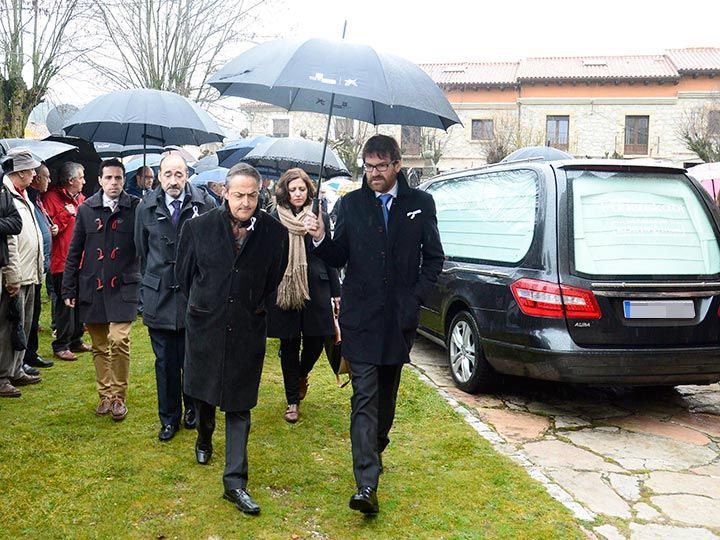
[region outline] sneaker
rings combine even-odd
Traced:
[[[102,397],[96,409],[96,415],[100,416],[104,416],[110,413],[112,404],[111,399],[107,397]]]
[[[20,397],[22,392],[10,383],[10,382],[6,381],[0,384],[0,397]]]
[[[127,414],[128,410],[122,398],[114,397],[111,403],[111,409],[112,419],[115,421],[120,421],[124,419]]]

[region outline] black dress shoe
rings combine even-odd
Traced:
[[[195,429],[197,424],[197,415],[195,409],[186,409],[184,416],[184,427],[187,429]]]
[[[206,447],[201,446],[196,441],[195,448],[195,454],[196,460],[198,464],[204,465],[208,464],[209,460],[211,459],[213,450],[212,446]]]
[[[351,509],[359,511],[365,514],[375,514],[379,512],[379,508],[376,491],[374,488],[368,486],[364,486],[358,489],[357,493],[352,496],[349,502],[349,506]]]
[[[174,437],[176,433],[179,429],[178,425],[167,424],[162,426],[159,432],[158,437],[160,441],[168,441]]]
[[[36,376],[40,374],[39,370],[27,364],[23,364],[22,369],[27,375]]]
[[[33,367],[40,368],[48,368],[53,366],[55,362],[46,360],[39,356],[34,359],[28,359],[25,363]]]
[[[223,497],[227,500],[234,503],[238,509],[245,513],[255,515],[260,514],[260,508],[250,495],[243,489],[225,490]]]

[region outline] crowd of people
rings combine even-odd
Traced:
[[[313,212],[315,185],[301,168],[286,170],[275,187],[272,205],[268,187],[254,167],[241,163],[230,169],[219,193],[202,190],[188,182],[188,165],[180,154],[171,152],[162,158],[156,183],[151,168],[140,168],[133,194],[125,188],[125,167],[119,159],[103,160],[98,171],[99,190],[86,199],[82,193],[85,172],[80,164],[66,162],[51,183],[47,167],[22,148],[11,149],[2,164],[4,176],[0,192],[0,397],[20,397],[20,387],[41,382],[38,369],[53,365],[36,354],[43,275],[52,303],[54,360],[75,361],[79,353],[92,350],[98,398],[95,414],[122,421],[128,413],[130,329],[140,311],[150,338],[155,359],[160,441],[169,442],[181,427],[198,430],[194,450],[197,463],[204,466],[212,459],[216,408],[225,413],[226,434],[224,496],[246,514],[259,514],[260,508],[247,491],[248,471],[247,443],[265,357],[266,337],[278,337],[286,401],[283,419],[292,424],[300,419],[300,404],[308,390],[310,373],[322,352],[325,338],[335,333],[334,317],[338,309],[344,357],[350,362],[353,388],[350,432],[356,489],[349,502],[350,508],[370,515],[378,512],[377,486],[394,416],[402,365],[408,361],[419,318],[419,307],[441,271],[443,257],[432,196],[409,187],[401,169],[400,149],[393,137],[371,136],[363,150],[365,182],[336,204],[334,234],[326,212]],[[346,275],[341,285],[338,270],[342,267]],[[82,342],[86,330],[92,345]]]

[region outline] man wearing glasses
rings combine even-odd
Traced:
[[[389,441],[388,435],[394,419],[396,399],[403,364],[408,362],[418,323],[420,305],[431,290],[442,267],[444,256],[437,226],[435,204],[430,194],[409,187],[401,168],[401,155],[397,142],[390,136],[375,135],[366,142],[362,152],[365,174],[363,186],[341,198],[334,238],[325,233],[323,221],[310,214],[304,223],[316,246],[313,253],[334,267],[346,266],[346,275],[342,288],[342,304],[339,317],[343,356],[350,361],[353,389],[350,433],[357,492],[350,498],[349,507],[367,514],[378,513],[377,485],[383,469],[381,456]]]
[[[143,276],[142,284],[143,320],[148,329],[154,353],[156,357],[155,365],[159,415],[161,426],[158,436],[160,441],[170,441],[179,429],[183,402],[185,406],[184,424],[187,429],[194,429],[196,424],[196,411],[192,399],[182,393],[182,381],[185,350],[185,323],[186,301],[176,281],[174,267],[177,255],[177,245],[181,229],[185,222],[214,208],[215,204],[211,196],[188,183],[188,169],[184,158],[176,153],[170,153],[161,160],[159,172],[159,187],[147,194],[138,206],[136,215],[135,240]]]

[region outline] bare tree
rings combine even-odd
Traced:
[[[97,0],[96,21],[102,30],[103,39],[98,44],[97,53],[89,54],[86,59],[92,68],[108,79],[111,85],[123,88],[150,88],[171,91],[201,102],[214,101],[218,96],[215,90],[205,85],[206,80],[229,59],[226,55],[234,43],[252,41],[257,37],[252,30],[263,9],[278,3],[278,0]],[[108,51],[114,51],[116,62],[109,61]]]
[[[330,145],[336,152],[347,167],[353,179],[357,179],[360,169],[358,162],[359,157],[370,130],[370,124],[350,119],[336,117],[332,119],[334,123],[335,138],[329,141]]]
[[[487,164],[497,163],[517,149],[526,146],[541,145],[543,140],[542,134],[532,129],[525,127],[519,125],[515,115],[508,114],[493,119],[493,138],[487,141],[482,142],[482,146]]]
[[[691,109],[681,119],[677,128],[678,135],[688,150],[692,151],[705,162],[715,162],[720,161],[720,101]]]
[[[0,0],[0,44],[2,55],[0,67],[0,93],[2,97],[0,104],[0,137],[23,137],[28,118],[33,108],[44,100],[51,82],[67,64],[77,59],[84,51],[74,38],[74,26],[88,9],[88,3],[81,0]]]
[[[421,155],[424,157],[428,157],[432,162],[434,167],[436,167],[443,155],[449,140],[448,134],[440,131],[440,130],[432,128],[421,128],[420,135],[420,141]]]

